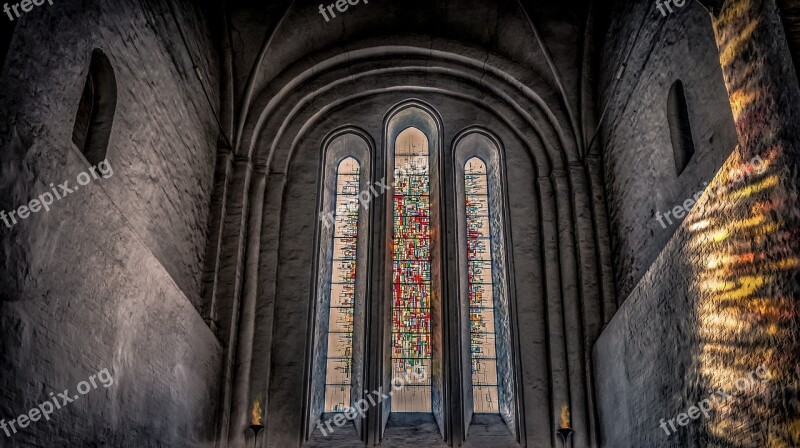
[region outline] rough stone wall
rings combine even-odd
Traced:
[[[132,2],[119,0],[98,5],[85,5],[81,2],[68,1],[36,8],[21,18],[0,83],[0,98],[8,118],[0,124],[0,132],[7,146],[11,135],[18,135],[33,176],[53,182],[68,178],[64,169],[66,151],[72,150],[71,133],[92,50],[99,47],[111,60],[117,81],[118,97],[108,154],[109,160],[125,177],[105,188],[112,200],[125,215],[132,229],[164,266],[187,297],[194,303],[198,301],[206,237],[208,208],[216,153],[217,127],[166,3],[159,1]],[[176,3],[176,13],[212,101],[217,104],[217,62],[207,23],[198,7]],[[3,205],[8,209],[25,201],[23,197],[5,196]]]
[[[20,18],[0,82],[0,104],[5,118],[0,121],[0,209],[9,211],[50,190],[49,185],[69,181],[70,187],[89,165],[70,139],[92,49],[101,48],[112,62],[117,82],[117,104],[107,156],[114,175],[91,183],[10,229],[0,225],[0,418],[12,419],[66,388],[74,394],[78,383],[107,367],[115,385],[93,391],[53,415],[51,421],[38,421],[9,439],[0,432],[0,446],[208,446],[212,441],[221,348],[196,310],[217,133],[215,122],[165,2],[155,1],[64,2],[37,7]],[[217,60],[208,33],[207,13],[193,2],[173,2],[194,58],[215,102]]]
[[[797,307],[800,248],[797,230],[800,219],[798,204],[798,115],[800,111],[800,91],[774,0],[729,0],[714,21],[715,37],[740,143],[722,166],[699,201],[628,298],[594,347],[603,447],[800,447],[798,394],[800,355],[797,344],[800,329]],[[766,161],[765,169],[739,182],[734,181],[743,165],[757,155]],[[689,410],[706,399],[707,415]]]
[[[656,213],[663,214],[704,188],[703,182],[709,181],[736,145],[736,136],[708,12],[693,1],[664,18],[652,2],[624,0],[616,3],[602,63],[602,96],[600,106],[607,109],[601,134],[604,150],[609,216],[613,230],[612,237],[619,302],[623,302],[672,236],[680,220],[672,219],[672,226],[665,218],[663,227],[656,218]],[[696,152],[680,177],[676,172],[667,113],[667,99],[671,85],[679,79],[683,82]],[[627,59],[627,66],[620,80],[616,81],[619,68]]]

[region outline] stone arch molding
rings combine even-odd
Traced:
[[[473,101],[486,103],[505,110],[501,115],[527,141],[536,140],[542,143],[543,150],[532,149],[541,175],[545,175],[553,169],[561,169],[569,163],[579,160],[577,141],[571,133],[566,111],[563,107],[547,103],[543,98],[557,96],[544,80],[538,79],[525,83],[520,80],[531,76],[531,70],[497,55],[487,54],[484,59],[463,55],[475,53],[475,49],[457,42],[436,42],[442,49],[409,45],[375,45],[342,52],[333,50],[314,57],[315,62],[303,61],[290,67],[264,87],[249,107],[250,112],[242,124],[236,151],[239,156],[270,166],[274,171],[284,172],[290,161],[295,142],[319,119],[319,114],[304,113],[304,109],[318,109],[327,114],[334,108],[396,89],[404,84],[398,82],[398,76],[420,74],[444,93],[455,97],[466,88],[474,90]],[[536,83],[535,91],[529,84]]]
[[[694,0],[706,9],[712,16],[716,16],[722,9],[726,1],[727,0]]]

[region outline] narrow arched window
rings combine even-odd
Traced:
[[[515,350],[512,323],[512,300],[508,280],[505,201],[501,146],[499,140],[487,131],[476,128],[464,131],[455,138],[454,158],[458,168],[457,189],[459,259],[460,319],[466,323],[461,329],[461,363],[463,390],[463,416],[465,432],[473,423],[504,422],[512,434],[517,432],[519,415],[516,400]]]
[[[432,412],[431,397],[431,380],[429,375],[418,375],[431,372],[432,353],[431,314],[432,283],[431,278],[431,211],[429,143],[425,133],[411,126],[398,134],[394,147],[395,191],[393,200],[392,317],[392,378],[417,377],[421,378],[395,392],[392,402],[392,412]]]
[[[102,51],[95,49],[92,54],[90,65],[79,104],[74,126],[72,140],[90,164],[96,165],[105,160],[114,117],[117,99],[117,89],[114,72],[110,62]]]
[[[359,200],[360,194],[369,190],[371,144],[363,132],[355,128],[347,127],[333,133],[323,145],[324,159],[321,174],[321,196],[318,241],[319,256],[317,260],[316,297],[313,344],[308,435],[312,432],[317,422],[324,422],[334,414],[347,413],[363,395],[364,379],[367,272],[367,249],[369,238],[368,210]],[[356,430],[360,433],[362,427],[361,416],[356,416],[353,421]]]
[[[667,114],[673,151],[676,172],[678,176],[684,171],[695,151],[688,108],[683,83],[679,80],[674,82],[670,89],[668,96]]]
[[[492,256],[487,169],[485,163],[476,156],[466,162],[464,170],[467,250],[467,281],[470,323],[470,340],[473,404],[473,412],[478,413],[498,413],[498,394],[494,299],[493,295]]]
[[[344,412],[351,407],[351,394],[353,363],[353,347],[356,275],[359,211],[359,202],[360,166],[355,159],[349,157],[341,161],[337,170],[335,211],[332,262],[332,278],[331,283],[325,389],[325,412]]]

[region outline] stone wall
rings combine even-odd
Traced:
[[[67,152],[72,151],[71,134],[92,51],[97,47],[107,54],[115,71],[118,93],[117,105],[108,154],[109,161],[123,176],[107,185],[106,191],[127,220],[131,228],[159,260],[192,303],[198,303],[206,237],[208,209],[218,133],[216,123],[170,12],[164,2],[114,2],[91,6],[68,1],[35,9],[21,17],[0,83],[2,89],[0,97],[8,118],[0,124],[0,133],[7,148],[16,137],[21,141],[15,147],[22,153],[31,175],[46,184],[74,176],[64,168]],[[194,61],[199,67],[212,102],[217,105],[217,60],[207,23],[198,7],[185,5],[175,9]],[[13,194],[3,196],[3,208],[9,209],[26,201],[19,190],[27,187],[6,188]]]
[[[51,421],[37,421],[10,438],[1,433],[2,446],[208,446],[212,440],[221,347],[197,311],[208,208],[218,131],[166,2],[142,1],[93,2],[63,1],[34,8],[20,17],[0,81],[0,104],[6,118],[0,121],[0,209],[10,211],[50,190],[49,185],[67,182],[75,188],[77,176],[90,166],[71,140],[73,125],[93,48],[104,50],[114,68],[117,85],[117,104],[107,156],[114,175],[92,182],[10,229],[0,222],[0,417],[8,421],[67,388],[75,395],[78,383],[107,368],[115,380],[112,387],[96,389],[53,415]],[[176,15],[214,103],[217,65],[205,10],[192,2],[175,2]]]
[[[663,227],[656,218],[701,191],[736,145],[736,136],[709,15],[700,5],[693,1],[664,18],[652,2],[624,0],[616,3],[606,45],[602,67],[601,108],[607,108],[601,135],[603,145],[609,208],[619,301],[624,301],[672,236],[680,221],[672,218],[672,226],[666,218]],[[694,155],[680,177],[676,171],[667,113],[667,101],[670,88],[676,80],[681,80],[684,86],[695,148]],[[626,67],[622,77],[616,81],[619,68],[625,62]]]
[[[799,363],[797,303],[800,250],[797,231],[800,215],[798,208],[798,120],[800,91],[774,0],[728,0],[713,22],[721,65],[737,131],[739,146],[731,153],[698,202],[644,275],[594,347],[603,447],[800,447],[800,431],[796,424],[800,411],[797,404]],[[737,182],[736,178],[743,165],[757,156],[765,160],[765,168]],[[706,413],[690,410],[705,400]]]

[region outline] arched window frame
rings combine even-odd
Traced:
[[[684,87],[681,80],[676,80],[670,88],[667,100],[667,116],[677,176],[680,176],[689,164],[695,152],[695,148],[690,116]]]
[[[385,115],[381,149],[372,151],[369,136],[358,133],[366,143],[364,155],[337,153],[331,142],[348,131],[336,131],[324,142],[319,207],[321,216],[332,209],[335,198],[330,198],[333,187],[331,168],[348,154],[362,163],[361,190],[369,200],[359,223],[359,261],[358,280],[366,294],[363,304],[366,313],[358,316],[355,333],[363,337],[361,344],[354,341],[354,355],[362,357],[361,373],[353,373],[354,383],[351,399],[385,395],[368,406],[365,419],[356,418],[356,428],[362,440],[375,444],[384,438],[387,423],[392,415],[392,434],[421,430],[418,425],[430,422],[444,440],[465,439],[471,422],[484,427],[491,433],[503,426],[502,435],[497,435],[500,444],[509,441],[505,426],[519,442],[522,414],[518,384],[519,355],[514,345],[512,307],[513,299],[511,258],[507,254],[508,242],[505,176],[502,145],[493,134],[478,128],[469,128],[455,136],[450,154],[443,155],[443,123],[433,108],[418,100],[409,100],[396,105]],[[395,149],[398,135],[411,127],[418,129],[428,138],[431,228],[431,332],[432,336],[431,413],[394,413],[392,409],[392,315]],[[498,362],[507,366],[500,379],[498,388],[503,390],[499,414],[472,421],[472,395],[468,305],[466,301],[466,243],[460,244],[459,233],[466,234],[464,194],[464,162],[474,156],[479,156],[487,163],[489,188],[496,203],[492,208],[500,215],[494,219],[501,223],[492,231],[494,259],[500,266],[493,275],[500,279],[492,284],[503,290],[494,295],[504,299],[495,316],[503,322],[496,327],[506,329],[497,332],[504,348],[498,351]],[[320,224],[317,297],[312,318],[316,332],[312,339],[309,410],[305,435],[310,438],[324,406],[325,360],[327,349],[323,340],[328,328],[329,289],[323,280],[330,277],[325,241],[331,241],[333,229],[327,232]],[[445,236],[442,232],[445,218],[454,229]],[[454,197],[445,204],[445,193]],[[369,154],[375,173],[370,173]],[[354,370],[360,368],[354,359]],[[364,382],[355,386],[356,379]]]
[[[513,435],[517,436],[520,417],[517,388],[517,355],[515,344],[514,311],[512,307],[513,300],[509,277],[511,270],[509,264],[506,195],[503,153],[500,140],[490,132],[480,128],[468,128],[457,135],[453,144],[453,161],[456,173],[455,180],[458,258],[458,280],[461,347],[461,374],[464,432],[465,439],[473,419],[473,401],[472,366],[468,280],[467,225],[466,206],[465,163],[475,157],[483,161],[486,167],[487,185],[489,204],[494,312],[499,403],[499,414]]]
[[[117,101],[117,88],[114,70],[108,57],[100,49],[95,49],[92,53],[91,59],[77,111],[73,130],[72,141],[91,165],[95,166],[106,159],[108,146],[110,139]]]
[[[357,128],[345,127],[332,132],[323,142],[319,201],[318,239],[317,243],[318,253],[313,336],[311,383],[309,393],[310,401],[307,430],[307,437],[313,432],[317,421],[324,420],[325,398],[332,275],[333,268],[335,224],[327,218],[335,215],[337,195],[337,177],[339,165],[344,159],[354,158],[360,166],[359,192],[368,191],[371,174],[372,141],[366,133]],[[351,405],[364,395],[365,330],[366,326],[366,294],[368,283],[368,254],[370,218],[368,209],[359,204],[353,331],[352,353],[353,357],[351,378],[352,384],[350,394]],[[359,436],[364,425],[359,415],[353,420]]]
[[[14,34],[18,21],[13,21],[13,22],[6,24],[2,30],[0,30],[0,74],[2,74],[5,66],[5,62],[10,51],[13,41]]]
[[[392,372],[391,356],[392,350],[391,332],[392,288],[392,258],[394,197],[395,169],[395,146],[398,135],[408,128],[413,127],[424,133],[428,140],[430,196],[431,270],[431,327],[432,371],[427,373],[430,379],[432,392],[431,401],[432,413],[443,438],[446,433],[446,408],[447,384],[444,365],[445,337],[442,326],[443,307],[442,294],[444,265],[443,254],[444,241],[441,237],[442,207],[442,194],[441,181],[443,128],[441,118],[432,107],[418,100],[408,100],[397,105],[388,112],[386,116],[383,136],[386,174],[387,183],[392,186],[385,200],[385,236],[384,241],[385,253],[383,274],[384,284],[381,301],[382,307],[383,343],[381,347],[383,354],[382,371],[380,383],[384,390],[391,390]],[[384,430],[392,411],[391,398],[381,404],[381,431]]]

